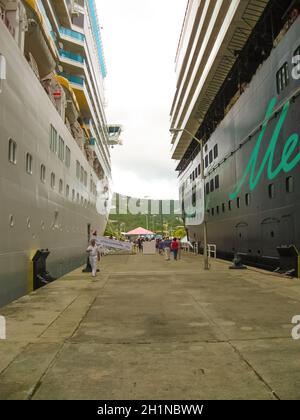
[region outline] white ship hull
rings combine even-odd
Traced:
[[[86,259],[85,250],[88,239],[88,229],[97,229],[99,235],[103,233],[107,220],[107,214],[99,214],[96,209],[96,199],[89,188],[91,178],[96,185],[99,180],[72,136],[2,21],[0,19],[0,53],[6,58],[7,78],[3,83],[0,98],[0,191],[1,195],[0,214],[0,306],[31,291],[33,286],[32,258],[38,249],[49,249],[50,253],[47,262],[47,269],[53,277],[58,277],[84,263]],[[49,149],[50,124],[54,127],[71,151],[71,164],[69,168]],[[88,174],[87,188],[76,177],[76,162],[77,160]],[[16,164],[11,163],[8,158],[10,138],[17,143]],[[31,153],[33,160],[32,175],[26,172],[26,153]],[[46,183],[40,181],[40,168],[42,164],[46,166]],[[55,173],[56,185],[53,190],[50,185],[50,174]],[[58,185],[60,178],[63,182],[63,192],[59,192]],[[66,197],[66,188],[68,184],[70,191],[69,197]],[[75,200],[71,200],[73,188],[75,192]],[[109,180],[111,174],[106,174]],[[81,199],[77,202],[77,195]]]

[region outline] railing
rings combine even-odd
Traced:
[[[82,64],[84,64],[84,58],[79,54],[77,54],[61,49],[59,51],[60,56],[63,57],[79,62]]]
[[[85,36],[82,34],[78,32],[64,27],[60,27],[59,29],[60,33],[67,36],[80,41],[83,42],[85,41]]]
[[[80,85],[80,86],[84,86],[84,79],[78,76],[71,75],[68,73],[62,72],[58,73],[63,77],[65,77],[69,82]]]
[[[207,247],[208,257],[211,258],[213,253],[213,258],[216,259],[217,257],[217,248],[215,244],[208,244]]]

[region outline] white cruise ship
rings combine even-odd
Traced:
[[[103,106],[104,100],[103,82],[106,75],[106,70],[101,37],[94,0],[0,0],[0,188],[1,196],[0,219],[0,307],[40,286],[36,281],[36,273],[32,259],[38,250],[48,249],[47,270],[53,277],[57,278],[85,262],[85,248],[92,230],[97,230],[99,234],[103,233],[107,220],[106,194],[111,182],[108,127]]]

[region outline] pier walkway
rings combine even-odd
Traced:
[[[300,313],[300,281],[281,278],[258,270],[232,271],[228,269],[228,262],[214,261],[210,272],[203,272],[201,256],[183,255],[183,260],[166,262],[162,257],[138,255],[128,256],[106,256],[101,263],[101,272],[95,280],[78,269],[48,286],[18,300],[0,310],[0,314],[7,319],[7,340],[0,340],[0,399],[241,399],[300,399],[300,342],[292,339],[292,318]]]

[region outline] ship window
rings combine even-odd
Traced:
[[[215,180],[215,188],[218,189],[220,185],[219,180],[219,175],[216,175]]]
[[[238,210],[240,207],[241,201],[240,203],[240,199],[238,196],[237,201],[237,206]]]
[[[214,147],[214,158],[215,160],[218,156],[218,147],[217,143]]]
[[[199,177],[198,176],[198,168],[196,168],[195,171],[195,178]]]
[[[55,128],[51,125],[50,136],[50,149],[53,153],[57,153],[57,132]]]
[[[217,205],[216,210],[217,214],[221,213],[220,212],[220,207],[218,206]]]
[[[211,164],[213,161],[213,153],[212,149],[209,153],[209,163]]]
[[[71,152],[68,146],[66,146],[65,151],[65,161],[66,167],[68,167],[69,169],[71,162]]]
[[[251,196],[248,192],[245,196],[245,202],[246,206],[250,206],[251,202]]]
[[[293,193],[294,191],[294,178],[291,176],[286,178],[286,192],[289,193]]]
[[[63,139],[59,135],[59,143],[58,152],[58,156],[61,161],[64,161],[65,148],[65,144]]]
[[[75,199],[75,191],[76,190],[72,189],[72,201],[76,200]]]
[[[66,186],[66,197],[69,197],[69,193],[70,189],[68,183]]]
[[[198,173],[200,177],[201,171],[201,166],[199,163],[198,168]]]
[[[78,161],[76,161],[76,178],[79,179],[80,179],[80,162]]]
[[[213,178],[210,182],[210,191],[213,192],[215,188],[214,185],[214,181]]]
[[[9,139],[9,161],[14,164],[16,164],[16,153],[17,147],[16,142],[11,139]]]
[[[206,155],[205,158],[205,168],[207,168],[209,164],[208,159],[208,155]]]
[[[59,184],[59,193],[62,193],[63,191],[63,183],[62,179],[60,179]]]
[[[289,82],[289,69],[287,61],[279,70],[277,73],[276,77],[277,81],[277,93],[279,94],[288,86]]]
[[[224,202],[222,205],[222,212],[225,213],[226,209],[225,204]]]
[[[28,174],[32,174],[32,170],[33,160],[32,155],[29,153],[27,153],[26,156],[26,171]]]
[[[87,173],[88,172],[84,171],[84,184],[87,188]]]
[[[45,183],[46,181],[46,168],[44,164],[41,165],[40,176],[41,182]]]
[[[213,207],[211,210],[211,214],[213,217],[215,213],[215,209]]]
[[[51,188],[54,189],[55,187],[55,175],[52,171],[51,176]]]
[[[268,194],[270,199],[274,199],[275,197],[275,188],[274,184],[270,184],[268,187]]]
[[[230,212],[232,209],[232,202],[231,199],[228,203],[228,208]]]
[[[210,192],[210,187],[209,183],[206,183],[206,194],[208,195]]]
[[[84,169],[81,165],[80,172],[80,182],[83,183],[84,179]]]

